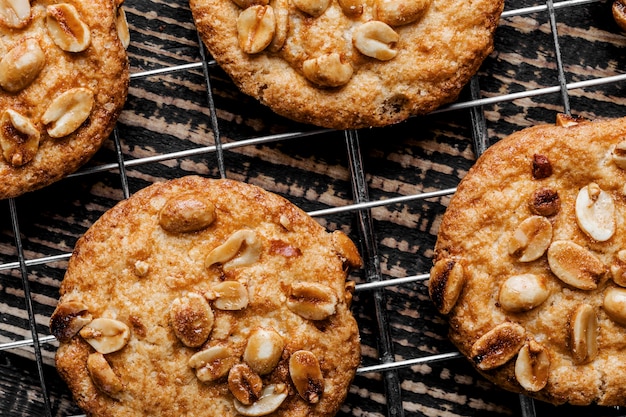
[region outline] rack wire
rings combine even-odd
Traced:
[[[6,201],[7,211],[0,235],[0,370],[9,374],[0,381],[2,415],[80,416],[80,411],[54,372],[52,359],[57,344],[46,325],[74,241],[108,208],[151,182],[190,173],[249,181],[288,197],[328,228],[342,228],[360,244],[365,264],[353,277],[357,282],[354,305],[363,343],[363,362],[340,415],[367,416],[444,415],[546,415],[555,409],[524,397],[500,391],[477,375],[445,338],[446,325],[429,303],[425,286],[438,222],[458,182],[473,162],[491,143],[526,125],[552,121],[558,112],[594,118],[622,116],[626,111],[626,100],[622,98],[622,82],[626,80],[626,39],[611,20],[609,0],[511,1],[507,3],[496,38],[496,49],[456,103],[390,128],[340,132],[297,124],[278,117],[240,94],[201,46],[185,1],[165,2],[158,0],[126,0],[133,41],[129,49],[132,70],[129,102],[108,145],[87,166],[47,189]],[[622,415],[622,410],[597,407],[565,408],[572,415]],[[58,198],[59,202],[46,209],[42,204]]]

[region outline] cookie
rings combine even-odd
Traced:
[[[56,356],[56,366],[80,406],[91,416],[156,416],[205,415],[208,409],[214,415],[334,416],[345,397],[360,361],[359,330],[350,310],[354,282],[346,280],[349,269],[361,266],[361,259],[353,242],[341,231],[329,232],[287,200],[257,187],[230,180],[215,180],[191,176],[149,186],[105,213],[77,243],[61,286],[61,298],[49,325],[60,344]]]
[[[129,79],[128,58],[124,47],[128,41],[128,29],[121,5],[110,0],[96,0],[88,2],[69,0],[62,2],[39,0],[17,0],[0,2],[0,198],[14,197],[44,187],[75,171],[95,153],[112,131],[126,99]]]
[[[626,119],[584,121],[561,115],[556,125],[541,125],[524,129],[496,143],[481,156],[460,183],[441,221],[429,283],[429,293],[436,307],[449,318],[449,338],[485,377],[504,388],[555,404],[569,403],[576,405],[600,404],[609,406],[626,404],[626,281]]]
[[[493,38],[503,6],[503,0],[454,1],[422,0],[409,2],[402,0],[189,0],[194,20],[204,43],[217,62],[243,92],[257,99],[277,113],[297,121],[337,129],[383,126],[399,122],[413,115],[424,114],[456,99],[462,88],[477,71],[484,60],[493,50]]]

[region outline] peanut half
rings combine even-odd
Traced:
[[[89,27],[81,20],[79,12],[73,5],[66,3],[59,3],[47,7],[47,13],[46,22],[49,34],[56,45],[63,50],[69,52],[81,52],[87,49],[91,42],[91,36]]]
[[[32,38],[28,38],[19,43],[8,52],[4,56],[0,61],[0,86],[5,90],[14,93],[24,89],[32,83],[44,67],[46,59],[44,53],[36,39]]]
[[[41,119],[44,124],[50,126],[46,129],[50,137],[59,138],[66,136],[77,130],[88,118],[95,103],[94,95],[92,91],[86,88],[79,87],[68,90],[55,98],[48,107]]]
[[[19,167],[24,165],[31,161],[35,156],[39,148],[40,138],[40,133],[34,124],[26,117],[11,109],[7,109],[2,115],[0,119],[0,147],[4,158],[12,167]]]

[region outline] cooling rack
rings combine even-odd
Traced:
[[[626,416],[624,409],[595,407],[554,407],[500,390],[479,376],[446,339],[446,323],[429,303],[426,286],[439,221],[457,184],[478,157],[491,144],[520,128],[539,123],[553,123],[558,112],[594,119],[625,115],[626,38],[611,19],[611,1],[589,0],[551,1],[508,0],[496,35],[495,50],[455,103],[430,114],[386,128],[354,131],[333,131],[295,123],[280,117],[239,92],[201,46],[185,0],[125,0],[131,32],[131,83],[126,107],[111,138],[89,164],[71,176],[42,190],[0,203],[0,414],[4,416],[82,416],[54,368],[53,358],[57,345],[47,326],[56,303],[59,285],[75,242],[101,214],[121,200],[153,182],[192,174],[247,181],[284,196],[305,210],[329,230],[342,229],[359,244],[366,264],[351,277],[358,283],[353,305],[361,333],[363,361],[339,416],[415,416],[500,415],[545,416],[556,412],[573,416]]]

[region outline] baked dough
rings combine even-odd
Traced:
[[[305,213],[285,199],[254,186],[238,182],[190,176],[146,187],[104,214],[77,243],[60,290],[61,298],[51,320],[51,331],[60,341],[55,364],[79,404],[89,416],[194,416],[207,414],[225,416],[266,414],[277,408],[276,416],[334,416],[343,401],[360,362],[360,341],[357,325],[350,311],[353,282],[346,282],[348,270],[362,264],[355,246],[343,232],[329,233]]]
[[[420,0],[416,1],[394,0],[190,0],[193,17],[203,41],[212,55],[243,92],[259,100],[279,114],[298,121],[338,129],[383,126],[402,121],[412,115],[427,113],[456,99],[462,88],[493,49],[493,37],[504,3],[500,0]]]
[[[126,100],[129,79],[128,58],[118,31],[118,23],[124,39],[127,40],[127,28],[120,2],[108,0],[80,1],[16,0],[0,2],[0,110],[0,199],[18,196],[50,184],[75,171],[95,153],[111,132]]]
[[[459,185],[442,220],[435,250],[436,254],[429,282],[430,295],[440,312],[448,315],[451,340],[487,378],[506,389],[552,403],[626,405],[626,281],[626,119],[586,121],[560,115],[557,125],[540,125],[519,131],[493,145],[480,157]]]

